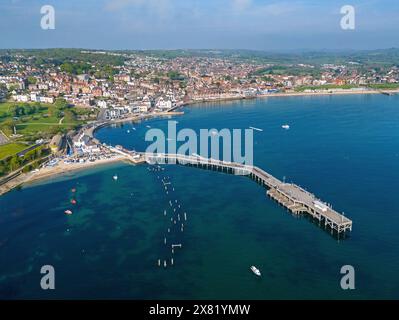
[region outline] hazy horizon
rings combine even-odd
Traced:
[[[337,49],[327,49],[323,48],[317,49],[304,48],[292,49],[268,49],[259,49],[237,48],[171,48],[167,49],[159,48],[149,49],[151,48],[126,49],[128,48],[113,49],[81,47],[19,47],[21,48],[14,47],[4,48],[0,48],[0,50],[58,50],[56,49],[65,50],[79,50],[96,51],[119,52],[129,51],[134,52],[164,51],[188,51],[192,52],[201,51],[207,52],[205,51],[227,51],[225,52],[233,51],[252,52],[276,54],[290,54],[315,53],[331,53],[344,54],[354,52],[373,52],[378,51],[399,50],[399,46],[397,47],[376,48],[370,49],[355,49],[351,48]]]

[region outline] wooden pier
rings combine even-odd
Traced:
[[[305,190],[296,184],[283,182],[261,169],[255,166],[249,166],[237,163],[218,160],[197,156],[191,156],[176,154],[159,154],[139,153],[141,158],[137,162],[153,164],[176,164],[196,167],[233,174],[247,176],[257,183],[268,189],[266,193],[269,197],[273,199],[296,215],[307,214],[311,217],[319,222],[319,224],[340,234],[344,233],[348,231],[352,231],[352,221],[343,215],[334,210],[331,206],[324,203],[313,194]]]

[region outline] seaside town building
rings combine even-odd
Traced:
[[[271,63],[259,63],[248,60],[239,60],[214,56],[185,56],[170,58],[159,57],[137,53],[125,53],[94,51],[80,51],[84,55],[106,55],[124,58],[124,64],[110,67],[110,74],[104,74],[104,65],[95,62],[91,63],[91,71],[80,74],[68,73],[57,64],[49,62],[43,66],[32,64],[34,57],[15,56],[11,59],[0,59],[0,100],[10,96],[13,101],[24,103],[31,102],[53,104],[59,98],[65,99],[70,105],[86,108],[94,108],[106,119],[117,119],[129,113],[137,113],[162,112],[191,101],[206,101],[211,100],[249,98],[281,92],[296,92],[300,87],[305,92],[335,92],[345,86],[349,86],[347,90],[357,87],[366,90],[369,84],[394,84],[399,82],[399,71],[397,66],[383,72],[372,69],[365,71],[359,68],[359,63],[352,61],[345,64],[322,64],[317,67],[318,73],[312,72],[316,69],[315,65],[301,63],[286,66],[283,72],[272,72],[276,67],[278,71],[282,67]],[[302,71],[290,75],[291,68]],[[80,61],[69,61],[73,63]]]

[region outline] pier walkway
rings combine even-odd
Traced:
[[[130,152],[126,150],[120,150],[120,152],[128,156],[132,162],[137,163],[162,164],[176,164],[196,167],[233,174],[247,176],[259,184],[268,189],[266,193],[267,195],[289,210],[294,214],[298,215],[304,213],[308,214],[313,218],[319,221],[319,224],[340,234],[348,231],[352,231],[352,221],[319,199],[313,194],[305,190],[296,184],[283,182],[261,169],[255,166],[249,166],[237,163],[205,158],[198,155],[194,155],[190,156],[178,154],[158,154]]]

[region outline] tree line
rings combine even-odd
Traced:
[[[31,164],[27,166],[23,169],[24,172],[28,172],[34,169],[39,167],[40,163],[40,159],[50,154],[51,151],[47,145],[43,145],[37,147],[34,149],[27,152],[22,156],[15,154],[4,159],[0,160],[0,176],[3,176],[22,167],[31,162]]]

